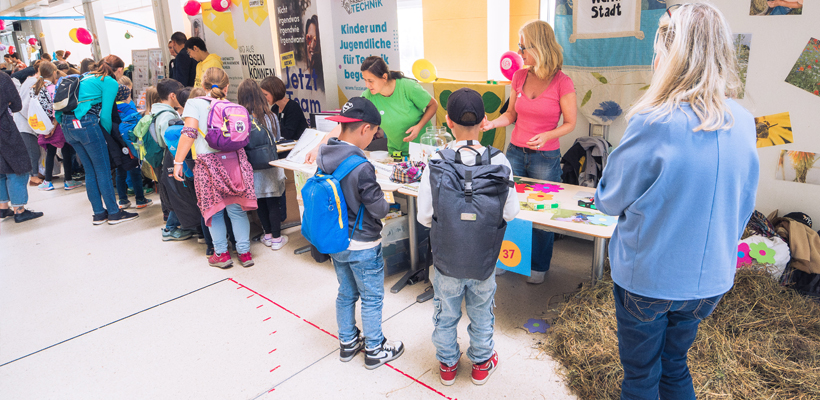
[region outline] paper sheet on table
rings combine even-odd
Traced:
[[[573,200],[584,200],[588,198],[594,198],[595,193],[591,192],[583,191],[579,191],[573,196]]]
[[[409,145],[409,161],[421,161],[426,163],[438,150],[435,146],[426,145],[418,143],[410,142]]]
[[[313,129],[306,129],[303,133],[293,149],[286,159],[295,163],[304,164],[306,156],[309,152],[319,144],[324,137],[326,133]]]
[[[339,123],[333,121],[327,120],[325,115],[321,116],[317,115],[315,116],[316,124],[316,129],[322,132],[329,132],[333,130]]]

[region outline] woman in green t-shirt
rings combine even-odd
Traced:
[[[385,61],[377,56],[370,56],[365,59],[361,66],[362,75],[368,90],[363,91],[362,96],[372,102],[380,112],[382,116],[382,127],[388,142],[388,150],[391,154],[396,151],[401,151],[403,155],[408,155],[409,149],[409,142],[419,142],[422,130],[431,125],[430,121],[435,114],[438,107],[436,100],[415,80],[406,78],[402,72],[390,71]]]
[[[415,80],[406,78],[402,72],[390,71],[384,60],[376,55],[365,58],[361,66],[362,74],[368,89],[363,92],[361,97],[368,99],[376,106],[382,117],[382,123],[380,127],[387,138],[389,153],[401,151],[403,156],[409,155],[409,142],[419,142],[421,130],[431,125],[430,121],[437,111],[438,105],[437,101]],[[305,162],[309,164],[316,160],[319,146],[326,143],[330,137],[338,137],[341,130],[339,125],[323,137],[322,142],[306,155]]]

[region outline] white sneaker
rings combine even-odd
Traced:
[[[546,272],[535,271],[531,271],[531,276],[527,278],[527,283],[534,284],[540,284],[544,282],[545,278]]]
[[[280,239],[282,239],[280,241],[272,240],[270,245],[271,249],[275,251],[280,249],[284,247],[288,242],[288,236],[286,235],[281,235]]]
[[[507,271],[507,270],[499,268],[496,268],[495,271],[495,275],[498,276],[505,274]]]
[[[272,243],[272,238],[268,238],[268,237],[264,235],[260,238],[260,242],[265,245],[265,246],[270,247]]]

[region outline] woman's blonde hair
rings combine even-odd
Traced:
[[[145,102],[146,106],[144,115],[147,115],[151,113],[151,110],[154,104],[162,102],[161,101],[159,94],[154,86],[151,86],[146,89],[145,96]]]
[[[196,88],[192,88],[189,94],[189,99],[194,98],[207,96],[207,92],[204,88],[200,87],[194,87]]]
[[[705,3],[690,3],[673,10],[670,18],[666,13],[661,18],[654,45],[655,56],[659,61],[648,90],[628,112],[627,119],[639,113],[651,113],[659,119],[669,115],[683,103],[688,102],[701,123],[693,131],[712,131],[730,128],[733,123],[731,112],[726,103],[726,97],[735,98],[741,86],[733,38],[729,26],[722,13],[712,5]]]
[[[120,85],[124,85],[129,87],[130,88],[134,87],[133,86],[132,80],[127,76],[123,75],[117,80]]]
[[[558,44],[553,29],[547,22],[540,20],[535,20],[527,23],[519,29],[519,36],[523,38],[523,44],[531,53],[535,61],[532,70],[540,79],[545,80],[552,78],[558,71],[562,69],[563,63],[562,47]]]
[[[221,68],[211,67],[204,72],[202,80],[203,82],[203,86],[208,93],[209,96],[216,99],[224,99],[227,94],[225,90],[229,83],[229,79],[228,76]]]

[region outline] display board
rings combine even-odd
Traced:
[[[134,68],[132,75],[132,93],[140,93],[144,91],[144,89],[150,86],[149,71],[149,50],[132,50],[132,61]]]
[[[240,64],[244,79],[252,79],[258,81],[272,75],[276,76],[278,71],[275,53],[273,34],[270,16],[272,10],[275,10],[274,3],[269,1],[251,0],[233,0],[231,11],[240,60]]]
[[[323,111],[326,105],[323,63],[316,1],[294,0],[273,0],[275,11],[275,19],[277,30],[280,75],[286,86],[287,96],[299,104],[307,120],[309,113]]]
[[[474,90],[482,96],[485,110],[485,114],[488,120],[494,120],[500,116],[500,110],[505,100],[505,85],[493,84],[488,84],[480,82],[472,82],[452,81],[441,79],[433,83],[434,93],[434,97],[437,101],[439,105],[436,114],[436,120],[438,124],[444,125],[447,102],[451,93],[461,88],[469,88]],[[497,128],[482,133],[480,140],[481,144],[486,146],[490,145],[498,149],[505,149],[506,136],[506,132],[504,128]]]
[[[380,56],[388,65],[390,70],[401,71],[400,60],[397,13],[397,0],[383,0],[376,2],[359,2],[349,1],[332,1],[331,6],[331,13],[333,18],[335,59],[339,67],[337,71],[337,79],[339,94],[339,103],[343,104],[351,97],[359,96],[366,88],[360,69],[362,61],[367,57],[373,55]]]
[[[238,49],[238,44],[233,23],[232,12],[218,12],[214,11],[209,1],[201,3],[202,9],[202,22],[204,26],[204,34],[206,38],[206,46],[209,53],[219,55],[223,64],[223,69],[228,75],[230,84],[227,95],[228,99],[235,102],[237,99],[237,90],[244,77],[240,61],[240,55]]]

